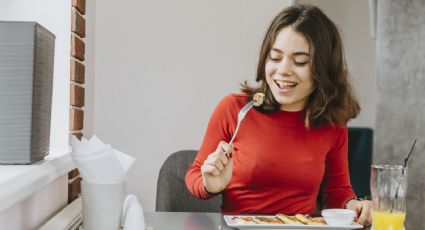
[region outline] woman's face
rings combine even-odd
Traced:
[[[315,88],[313,80],[309,51],[309,43],[303,35],[293,30],[291,25],[280,30],[273,44],[265,66],[266,81],[275,99],[281,105],[280,110],[291,111],[299,111],[305,108],[308,98]]]

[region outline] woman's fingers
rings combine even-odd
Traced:
[[[229,155],[231,158],[231,155],[233,151],[233,146],[232,146],[227,143],[223,141],[221,141],[218,145],[216,151],[209,155],[205,161],[204,162],[202,168],[201,166],[201,171],[204,173],[213,174],[211,175],[217,176],[221,173],[229,162]]]
[[[207,159],[207,161],[212,162],[214,165],[216,162],[220,162],[223,166],[228,164],[228,159],[225,154],[226,153],[219,151],[221,152],[219,152],[215,154],[211,154]]]
[[[357,223],[367,226],[371,224],[372,222],[371,214],[372,202],[369,200],[361,200],[351,199],[347,204],[347,209],[350,209],[356,212],[356,215],[354,219]]]
[[[371,224],[372,223],[371,216],[371,210],[372,202],[368,200],[360,200],[362,201],[356,200],[352,200],[347,204],[347,208],[355,211],[357,216],[353,219],[358,223],[367,226]]]
[[[233,156],[233,152],[234,148],[233,150],[233,145],[231,145],[227,143],[225,143],[225,156],[228,158],[232,158]]]
[[[215,166],[205,163],[201,166],[201,171],[205,174],[212,174],[210,175],[216,176],[220,175],[220,172]]]
[[[361,224],[366,226],[370,225],[372,221],[371,220],[371,202],[369,201],[362,201],[361,200],[359,209],[358,209],[360,213],[358,216],[357,222]]]
[[[219,156],[215,156],[210,159],[207,159],[206,162],[208,164],[215,167],[220,171],[222,171],[224,169],[224,165],[222,161]]]
[[[221,141],[218,146],[216,152],[224,154],[225,157],[226,155],[226,158],[231,158],[233,153],[233,145],[228,144],[227,142]]]
[[[218,145],[215,151],[208,156],[204,161],[201,167],[201,171],[204,185],[207,191],[215,193],[224,190],[230,181],[232,177],[233,164],[231,157],[225,156],[233,153],[233,146],[227,143],[222,141]]]
[[[218,158],[218,160],[220,160],[223,165],[227,165],[229,157],[229,153],[230,155],[233,151],[233,146],[231,146],[227,143],[223,141],[221,141],[217,147],[216,151],[208,156],[209,160],[211,158]]]

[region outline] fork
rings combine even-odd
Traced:
[[[233,145],[232,144],[235,138],[241,124],[241,122],[244,118],[248,111],[254,106],[255,100],[252,100],[244,106],[240,111],[238,114],[238,120],[237,124],[236,129],[229,143],[229,145]]]

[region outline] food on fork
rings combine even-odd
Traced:
[[[262,93],[255,93],[253,97],[254,102],[254,106],[258,106],[257,107],[262,105],[264,100],[265,95]]]
[[[263,102],[264,98],[264,94],[262,93],[256,93],[255,95],[254,93],[253,99],[244,106],[239,112],[237,116],[237,123],[236,128],[229,143],[231,145],[233,142],[235,138],[240,126],[242,121],[249,110],[253,108],[253,106],[260,106]]]
[[[276,214],[276,217],[286,224],[297,224],[302,225],[303,223],[298,220],[298,219],[293,216],[290,216],[282,214]]]
[[[273,216],[269,217],[256,216],[255,218],[254,216],[254,221],[258,223],[259,224],[284,224],[284,222],[283,222],[278,218]]]

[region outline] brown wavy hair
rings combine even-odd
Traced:
[[[279,13],[273,20],[266,33],[261,47],[259,60],[257,70],[256,82],[259,83],[257,87],[252,87],[248,86],[247,82],[241,83],[242,87],[241,91],[247,94],[250,101],[254,94],[258,92],[264,93],[265,97],[263,105],[257,109],[263,112],[274,112],[280,110],[280,105],[273,96],[269,87],[266,82],[265,66],[269,57],[269,53],[276,38],[281,29],[290,26],[296,31],[304,35],[309,42],[312,72],[315,89],[309,97],[306,108],[305,127],[317,127],[325,123],[346,125],[349,120],[356,117],[360,111],[360,106],[352,90],[349,80],[349,76],[344,56],[343,44],[337,28],[333,22],[318,8],[311,5],[302,4],[288,7]]]

